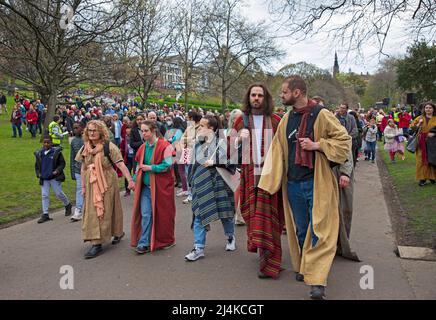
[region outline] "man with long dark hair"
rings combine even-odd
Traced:
[[[237,143],[243,155],[241,167],[241,184],[240,193],[241,213],[247,225],[248,252],[258,252],[260,257],[260,266],[258,274],[258,278],[277,278],[281,269],[281,236],[284,223],[283,212],[280,194],[271,195],[257,187],[263,168],[263,161],[266,155],[281,118],[273,112],[274,108],[272,96],[266,86],[262,84],[253,84],[248,89],[245,95],[242,109],[243,115],[236,119],[233,127],[238,133]]]

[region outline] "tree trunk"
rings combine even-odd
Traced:
[[[49,124],[53,121],[53,118],[55,114],[57,103],[57,90],[51,90],[51,91],[48,96],[48,105],[46,105],[47,109],[47,111],[44,124],[42,125],[44,126],[43,129],[47,128]]]
[[[227,109],[227,100],[226,102],[227,94],[226,83],[223,79],[222,81],[222,89],[221,87],[222,95],[222,108],[221,113],[224,113],[224,110]]]
[[[10,80],[10,84],[8,92],[8,95],[14,96],[15,94],[15,87],[16,83],[15,78],[11,78]]]
[[[187,79],[185,79],[184,97],[184,105],[185,111],[188,111],[189,110],[188,101],[188,94],[189,90],[188,83]]]

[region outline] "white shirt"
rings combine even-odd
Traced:
[[[254,164],[260,164],[261,162],[261,149],[263,121],[263,115],[253,115],[254,131],[257,145],[255,146],[256,150],[256,154],[252,155],[257,157],[252,160],[254,160]]]

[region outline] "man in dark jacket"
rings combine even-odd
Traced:
[[[53,147],[51,136],[45,136],[43,142],[43,148],[34,153],[36,159],[35,166],[35,172],[41,186],[42,202],[42,206],[43,212],[41,217],[38,221],[38,223],[43,223],[50,220],[48,211],[49,209],[49,201],[50,187],[52,187],[55,193],[56,197],[62,201],[65,207],[65,216],[70,216],[71,214],[72,206],[67,196],[63,192],[61,183],[65,180],[64,169],[66,164],[60,147]]]
[[[7,114],[8,114],[7,105],[7,99],[5,95],[3,94],[1,94],[0,99],[0,114],[2,114],[2,110],[4,109],[6,113]]]

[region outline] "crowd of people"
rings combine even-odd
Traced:
[[[223,227],[226,251],[236,251],[235,224],[245,225],[247,234],[247,250],[259,255],[258,278],[279,278],[282,267],[281,235],[286,234],[296,279],[309,285],[311,299],[324,299],[328,276],[335,254],[359,262],[357,254],[351,250],[349,240],[352,217],[352,194],[354,169],[362,153],[368,161],[375,162],[376,142],[383,139],[393,161],[397,152],[404,158],[404,141],[418,131],[417,175],[420,185],[427,180],[435,184],[434,144],[436,125],[436,106],[430,102],[424,104],[421,115],[413,117],[404,110],[385,113],[381,110],[371,109],[365,114],[343,103],[335,110],[326,109],[322,97],[310,97],[306,82],[300,76],[291,76],[283,82],[280,95],[282,103],[290,111],[275,112],[272,95],[264,84],[253,84],[247,90],[241,110],[227,111],[223,114],[199,109],[184,110],[183,106],[164,106],[150,105],[143,109],[124,103],[106,104],[88,103],[82,107],[72,105],[59,107],[44,137],[43,149],[36,151],[36,172],[42,187],[43,213],[38,223],[49,221],[48,194],[51,186],[65,207],[65,214],[73,221],[82,221],[82,239],[92,244],[84,257],[91,260],[104,252],[103,244],[110,242],[115,246],[125,236],[118,178],[125,177],[125,198],[134,191],[130,243],[137,255],[171,248],[176,242],[174,233],[176,212],[175,197],[182,197],[185,204],[191,203],[193,246],[184,258],[188,263],[206,257],[206,236],[212,222],[220,220]],[[71,136],[70,166],[72,179],[76,181],[76,203],[73,215],[71,202],[62,191],[65,163],[60,145],[66,136]],[[27,114],[40,109],[40,101],[34,101],[26,111],[26,123],[32,125],[31,134],[35,132],[35,118],[29,123]],[[21,102],[17,101],[13,111],[20,112]],[[14,132],[19,127],[13,123]]]

